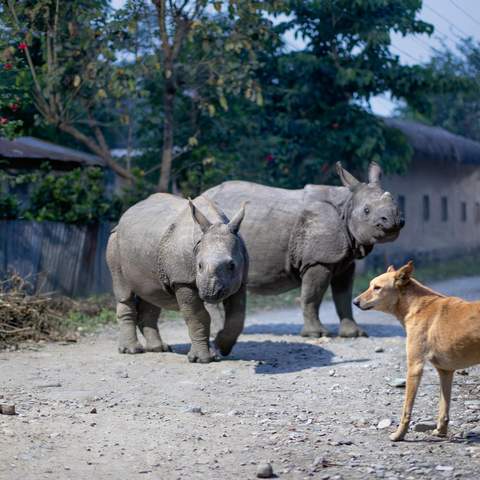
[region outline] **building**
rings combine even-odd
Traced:
[[[382,267],[387,263],[400,262],[413,257],[417,262],[444,259],[476,253],[480,251],[480,143],[451,133],[441,128],[428,126],[410,121],[395,119],[385,119],[386,124],[403,132],[414,149],[412,161],[405,175],[388,175],[383,181],[383,186],[395,196],[405,216],[406,223],[398,239],[393,243],[377,246],[367,261],[369,265]]]
[[[52,171],[60,175],[64,172],[81,167],[99,167],[104,170],[106,191],[112,193],[119,185],[119,179],[100,157],[77,150],[32,137],[19,137],[13,140],[0,137],[0,169],[12,174],[38,170],[46,163],[51,167]],[[24,206],[28,202],[29,196],[29,185],[19,185],[13,192],[21,201]]]

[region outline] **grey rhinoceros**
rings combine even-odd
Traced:
[[[155,194],[133,206],[125,212],[110,236],[107,248],[107,262],[112,275],[114,293],[117,301],[117,316],[120,326],[119,352],[124,353],[140,353],[144,351],[168,352],[169,348],[162,340],[159,334],[157,322],[161,309],[180,310],[186,321],[192,346],[188,355],[189,362],[206,363],[218,358],[209,346],[210,318],[204,303],[223,303],[225,311],[225,323],[216,336],[215,343],[223,355],[228,355],[243,329],[245,314],[246,281],[248,269],[248,258],[244,243],[238,233],[245,211],[244,204],[230,221],[213,202],[207,199],[197,198],[193,202],[167,194]],[[146,341],[145,349],[139,342],[136,329],[138,325]]]
[[[338,164],[336,168],[344,187],[309,185],[299,190],[280,189],[242,181],[228,181],[206,191],[202,194],[212,199],[229,215],[242,201],[250,201],[249,217],[242,223],[241,234],[249,253],[250,265],[247,287],[250,291],[261,294],[276,294],[301,286],[301,303],[304,319],[303,336],[316,337],[330,335],[319,319],[319,308],[326,289],[331,285],[334,303],[340,320],[339,335],[345,337],[353,337],[366,335],[353,319],[351,303],[355,261],[366,256],[376,243],[394,241],[405,223],[391,194],[383,190],[380,185],[381,169],[377,164],[372,162],[369,169],[369,183],[362,183]]]

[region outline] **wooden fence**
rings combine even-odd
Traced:
[[[111,279],[105,258],[105,251],[112,224],[102,223],[81,226],[52,222],[15,221],[0,221],[0,278],[6,277],[9,272],[16,272],[29,281],[36,292],[56,292],[71,296],[84,296],[111,292]]]

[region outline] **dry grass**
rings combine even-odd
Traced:
[[[37,341],[41,339],[75,341],[78,335],[77,325],[71,319],[79,316],[83,318],[92,318],[100,316],[106,307],[110,307],[114,305],[105,305],[105,299],[100,302],[94,299],[78,301],[66,297],[43,294],[32,295],[30,282],[13,273],[8,279],[0,283],[0,348],[30,340]]]

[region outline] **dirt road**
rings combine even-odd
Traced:
[[[0,416],[0,479],[255,479],[257,463],[270,461],[275,472],[281,479],[353,479],[480,478],[480,368],[470,369],[467,376],[456,375],[450,437],[442,441],[411,429],[406,442],[392,444],[387,437],[399,418],[404,390],[390,385],[395,378],[405,376],[404,334],[395,319],[371,312],[357,312],[357,317],[371,337],[354,340],[334,339],[306,341],[299,336],[301,317],[299,308],[258,314],[249,317],[247,327],[232,355],[221,362],[207,365],[188,364],[186,357],[188,337],[183,322],[169,322],[162,325],[163,338],[173,346],[175,353],[128,356],[116,353],[116,329],[111,327],[97,335],[86,337],[76,344],[49,344],[26,350],[0,353],[0,402],[15,403],[19,416]],[[424,377],[414,411],[414,422],[435,419],[438,399],[438,381],[435,373],[429,366]],[[433,285],[440,291],[469,298],[480,298],[480,278],[468,278]],[[322,307],[322,320],[334,331],[337,325],[332,304],[327,301]]]

